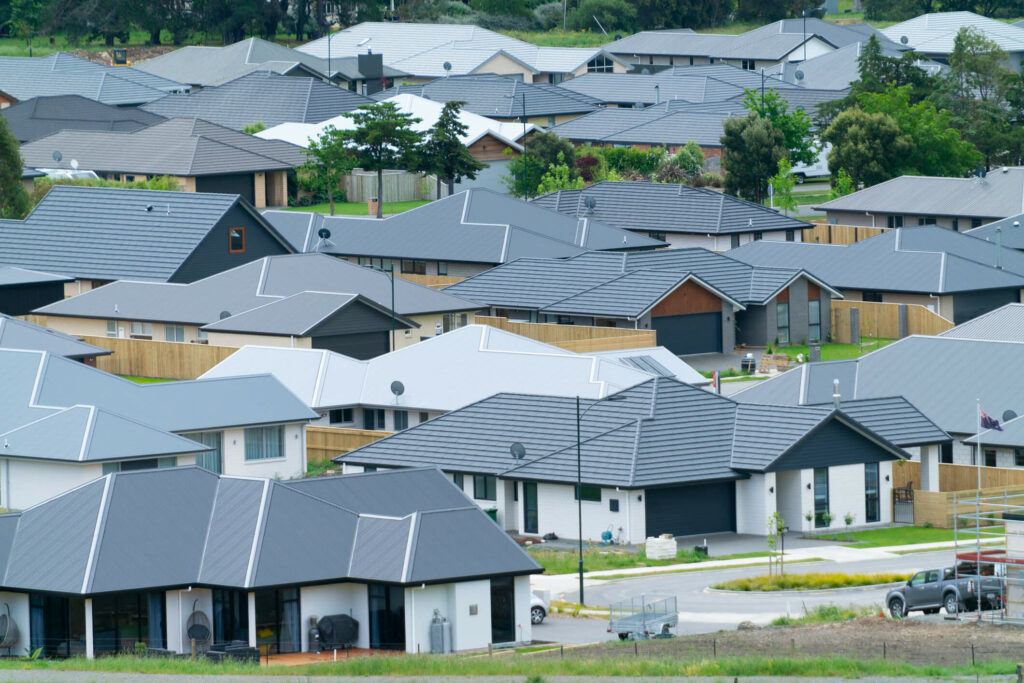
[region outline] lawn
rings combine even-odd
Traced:
[[[855,344],[821,343],[821,360],[825,361],[857,358],[863,355],[892,343],[894,339],[876,339],[862,338],[861,343]],[[796,360],[798,355],[802,355],[804,361],[808,360],[809,350],[808,344],[796,344],[798,345],[779,346],[774,348],[774,353],[782,353],[786,355],[792,360]]]
[[[366,202],[335,202],[335,215],[369,216]],[[384,215],[401,213],[428,203],[428,201],[420,200],[413,201],[385,202],[383,210]],[[287,210],[324,213],[330,213],[329,203],[323,203],[305,207],[287,207]]]
[[[162,382],[175,381],[171,379],[142,377],[126,375],[121,375],[122,378],[127,379],[139,384],[160,383]]]
[[[858,617],[885,614],[880,606],[854,607],[856,606],[841,607],[834,605],[821,605],[798,617],[780,617],[771,622],[771,626],[791,626],[849,621]]]
[[[952,529],[944,529],[921,527],[902,526],[896,527],[875,529],[819,535],[813,535],[814,539],[830,540],[852,542],[850,547],[861,548],[868,548],[954,541],[954,534]],[[986,532],[992,534],[1002,534],[1002,527],[987,527]],[[962,540],[968,532],[961,530],[958,535]]]
[[[879,585],[906,581],[910,575],[905,573],[883,573],[861,574],[827,573],[808,572],[801,574],[786,574],[780,577],[765,575],[733,579],[711,586],[712,589],[735,591],[768,592],[787,590],[808,591]]]
[[[660,567],[672,565],[698,563],[710,559],[717,560],[751,558],[767,556],[767,552],[754,552],[708,558],[690,549],[680,549],[675,559],[659,560],[648,560],[642,548],[637,554],[621,549],[600,550],[591,548],[584,550],[584,571],[599,571],[646,567]],[[546,574],[569,574],[578,572],[578,554],[573,551],[552,549],[536,546],[529,546],[527,551],[545,570]]]

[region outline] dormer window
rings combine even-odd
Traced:
[[[229,253],[241,253],[245,251],[245,227],[233,227],[229,229]]]

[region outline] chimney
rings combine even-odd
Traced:
[[[1002,269],[1001,256],[1001,228],[997,228],[995,238],[995,247],[996,251],[995,260],[995,267],[998,269]]]
[[[654,88],[655,98],[655,105],[660,104],[660,86],[659,84],[655,84]]]
[[[840,410],[840,398],[839,381],[837,377],[833,382],[833,403],[836,410]]]

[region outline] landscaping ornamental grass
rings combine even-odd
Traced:
[[[609,547],[606,551],[592,547],[584,550],[584,571],[597,571],[644,567],[658,567],[679,564],[697,563],[711,559],[719,560],[726,559],[735,559],[767,556],[768,552],[755,552],[709,558],[690,549],[680,549],[674,559],[662,560],[649,560],[642,548],[637,554],[620,548]],[[566,574],[578,572],[578,553],[574,551],[551,549],[536,545],[527,547],[529,553],[544,569],[546,574]]]
[[[366,202],[335,202],[335,215],[370,216]],[[401,213],[428,203],[424,200],[412,200],[414,201],[384,202],[383,214],[394,214]],[[287,208],[287,210],[296,211],[313,212],[329,214],[330,210],[329,202],[303,207],[296,206]]]
[[[121,377],[140,384],[157,383],[172,381],[175,381],[171,379],[142,377],[126,375],[121,375]]]
[[[835,605],[821,605],[807,612],[799,617],[779,617],[770,623],[774,626],[791,626],[848,621],[863,616],[874,616],[879,615],[884,617],[884,612],[880,606],[858,607],[854,606],[842,607]]]
[[[927,527],[912,527],[906,526],[819,535],[813,535],[815,539],[853,542],[850,547],[859,548],[868,548],[954,541],[954,534],[952,529],[942,529]],[[986,527],[986,532],[992,534],[1000,534],[1005,532],[1002,526],[994,527]],[[964,538],[965,532],[961,530],[960,537]]]
[[[712,588],[722,590],[760,592],[768,592],[786,590],[808,591],[876,585],[906,581],[911,574],[901,573],[849,574],[837,573],[821,573],[811,572],[804,574],[787,574],[781,577],[764,575],[730,580],[712,586]]]

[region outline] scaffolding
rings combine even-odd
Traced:
[[[967,600],[974,602],[975,611],[954,615],[959,619],[1024,624],[1024,493],[1009,493],[1005,488],[1003,494],[983,496],[980,490],[965,496],[954,495],[954,549],[956,560],[954,572],[957,577],[976,578],[969,584],[976,593]],[[997,600],[987,600],[990,610],[984,610],[983,590],[992,591],[994,586],[998,586]],[[983,582],[990,588],[983,589]]]

